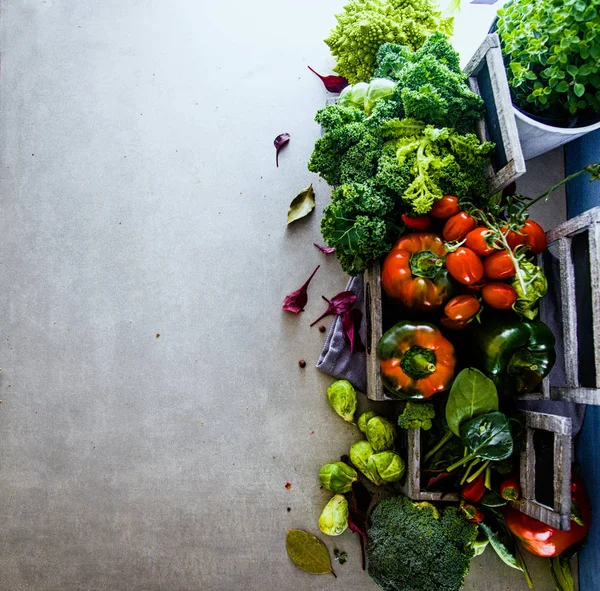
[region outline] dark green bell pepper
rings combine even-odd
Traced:
[[[473,329],[473,350],[475,357],[475,366],[489,376],[495,383],[499,390],[505,394],[521,394],[531,392],[539,385],[544,377],[551,371],[556,359],[554,347],[555,338],[550,328],[539,320],[522,320],[514,316],[487,317]]]

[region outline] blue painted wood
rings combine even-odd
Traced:
[[[581,466],[581,471],[590,495],[593,516],[587,544],[579,553],[579,577],[580,591],[597,591],[600,587],[600,450],[597,445],[600,440],[600,407],[588,406],[586,412],[582,430],[576,440],[576,457]],[[596,131],[565,146],[565,167],[567,175],[576,172],[589,163],[600,161],[600,131]],[[573,217],[593,207],[600,205],[600,182],[591,182],[582,176],[568,184],[566,188],[568,217]]]
[[[600,129],[570,143],[565,146],[565,170],[567,175],[576,172],[588,164],[600,161]],[[600,205],[600,181],[589,183],[589,177],[585,178],[586,174],[581,176],[566,185],[568,218],[574,217],[591,208]]]
[[[582,429],[576,441],[576,457],[581,466],[581,473],[589,492],[592,505],[592,521],[587,543],[578,554],[579,560],[579,575],[580,591],[597,591],[600,587],[600,454],[598,448],[598,443],[600,436],[600,406],[587,406],[586,413]]]

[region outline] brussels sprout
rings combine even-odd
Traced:
[[[340,493],[349,492],[352,488],[352,483],[358,480],[358,474],[354,469],[343,462],[335,462],[324,465],[321,469],[319,475],[320,485],[333,492]]]
[[[343,107],[352,107],[364,110],[365,97],[369,86],[369,84],[365,82],[359,82],[359,83],[345,87],[338,98],[337,105]]]
[[[377,474],[382,481],[387,483],[399,481],[405,473],[405,462],[398,454],[392,451],[386,451],[374,454],[368,459],[368,466],[371,471]]]
[[[366,433],[366,426],[369,420],[378,415],[374,412],[372,411],[368,411],[362,414],[361,414],[359,418],[358,417],[357,425],[360,431],[364,433]]]
[[[347,499],[342,494],[336,494],[327,504],[324,508],[318,522],[319,528],[324,534],[334,536],[342,534],[348,528],[348,515],[349,511]]]
[[[357,405],[357,397],[355,389],[349,381],[345,380],[337,380],[331,384],[327,390],[327,396],[329,403],[336,413],[348,422],[353,422],[354,415]]]
[[[349,454],[350,459],[353,465],[370,480],[377,485],[383,484],[377,473],[372,470],[368,463],[369,458],[375,453],[370,443],[364,439],[355,443],[350,447]]]
[[[375,416],[368,421],[366,427],[366,433],[367,439],[373,448],[375,452],[380,452],[393,448],[396,435],[396,430],[392,423],[383,417]]]
[[[376,102],[382,99],[391,98],[392,94],[393,94],[396,83],[388,79],[382,78],[375,78],[369,83],[364,100],[364,109],[368,116],[370,115],[376,104]]]

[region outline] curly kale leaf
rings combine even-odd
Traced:
[[[394,208],[393,200],[383,193],[377,191],[372,184],[353,183],[340,186],[334,191],[331,202],[325,209],[321,224],[322,237],[330,247],[335,247],[337,257],[344,271],[353,276],[362,273],[371,261],[381,256],[390,250],[394,225],[386,217]]]
[[[484,175],[484,165],[493,144],[481,144],[475,135],[464,136],[449,128],[436,128],[408,119],[399,121],[393,120],[384,125],[382,132],[385,138],[390,138],[383,148],[379,163],[376,183],[399,194],[414,214],[426,214],[431,208],[434,202],[445,194],[456,194],[462,197],[471,196],[473,202],[480,201],[487,192]],[[395,153],[396,161],[391,157],[392,149]]]
[[[435,33],[418,51],[412,52],[408,47],[386,43],[379,49],[376,76],[389,78],[397,82],[397,92],[394,100],[401,105],[398,109],[402,116],[415,118],[439,127],[452,127],[461,132],[470,132],[474,130],[475,122],[485,113],[482,99],[468,87],[465,75],[461,72],[458,63],[459,57],[443,34]]]

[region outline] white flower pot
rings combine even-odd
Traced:
[[[595,130],[600,129],[600,120],[593,124],[582,127],[565,128],[548,125],[537,121],[529,117],[517,109],[513,105],[513,110],[516,122],[523,155],[526,160],[533,158],[565,144],[586,134]]]

